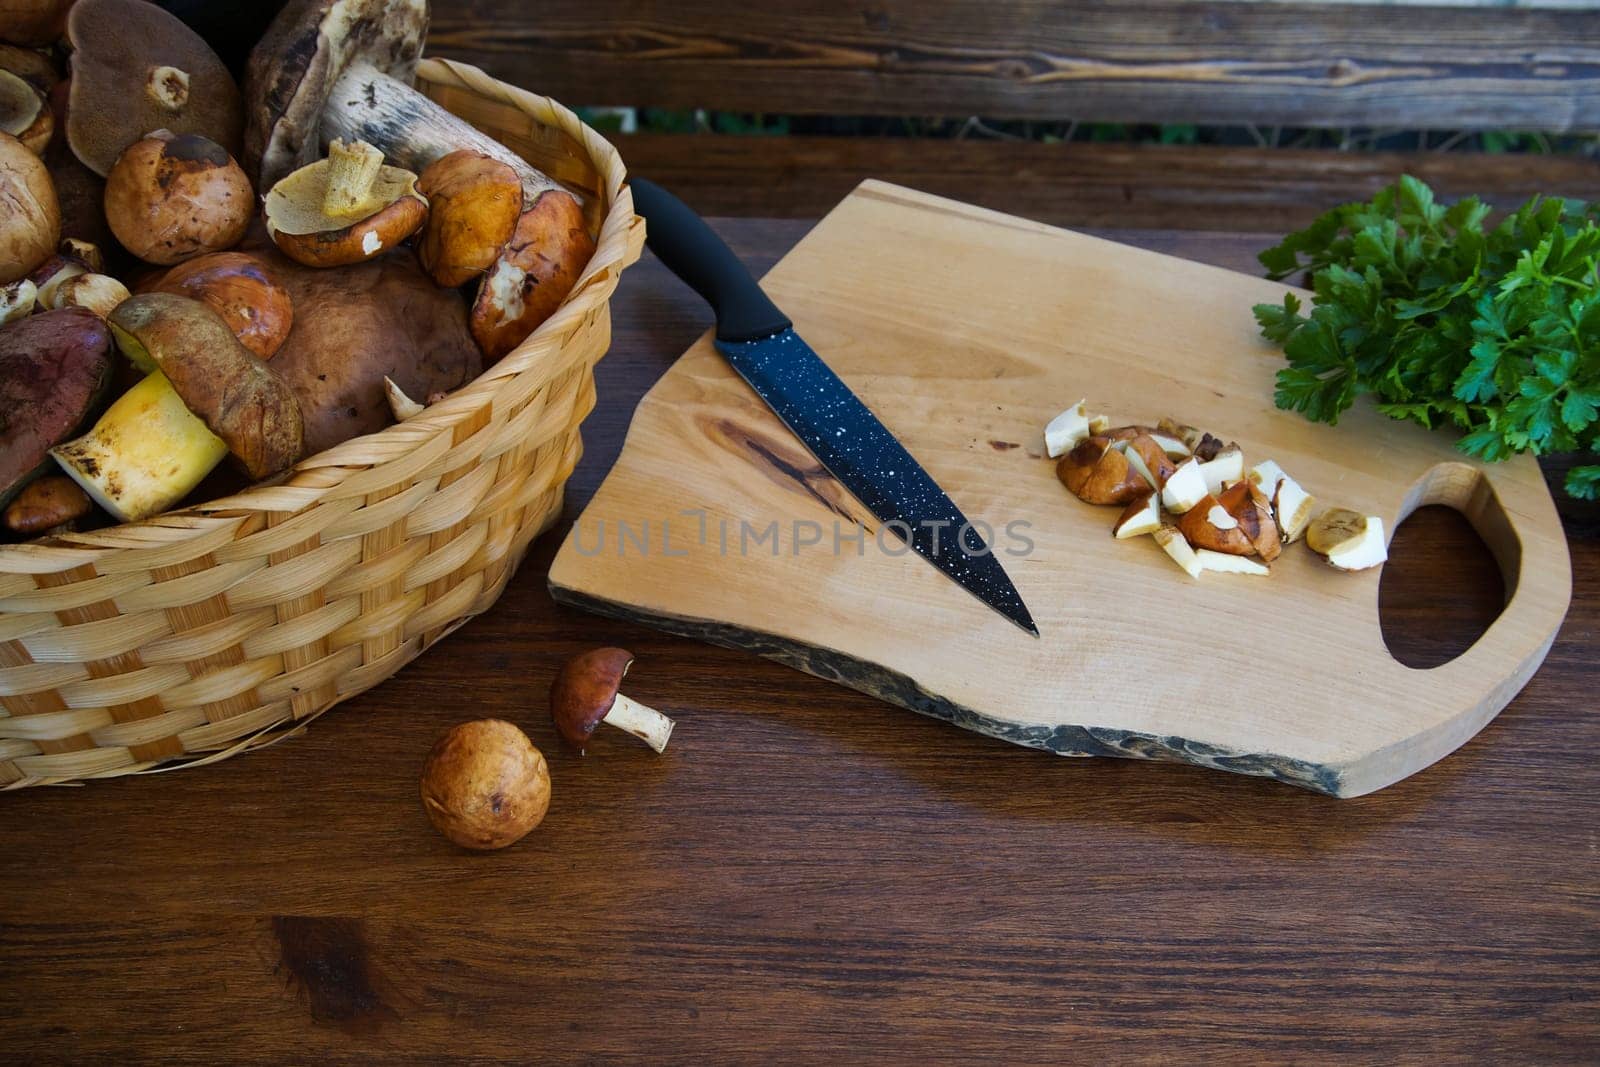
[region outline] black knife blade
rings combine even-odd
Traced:
[[[734,254],[689,207],[652,182],[631,180],[636,212],[646,219],[648,246],[665,265],[709,302],[717,316],[715,345],[733,367],[837,480],[910,547],[974,596],[1035,637],[1039,629],[989,543],[934,480],[825,362],[802,340]]]

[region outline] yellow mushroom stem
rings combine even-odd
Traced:
[[[363,217],[371,212],[373,187],[383,164],[383,153],[373,146],[360,140],[348,143],[335,139],[329,146],[327,184],[324,195],[323,213],[332,218]]]
[[[137,521],[166,511],[190,493],[226,456],[229,448],[184,403],[164,374],[155,370],[113,402],[88,434],[51,449],[56,462],[104,509],[120,521]]]

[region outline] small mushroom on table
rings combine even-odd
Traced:
[[[252,480],[261,480],[287,469],[303,452],[303,428],[299,404],[283,379],[242,345],[222,318],[199,301],[167,293],[147,293],[123,301],[107,319],[119,349],[147,376],[112,403],[88,434],[51,450],[58,463],[97,502],[121,522],[136,521],[169,509],[184,497],[231,452]]]
[[[583,750],[589,738],[602,722],[638,737],[658,753],[664,751],[674,727],[673,719],[620,693],[620,684],[634,658],[630,652],[616,647],[604,647],[574,656],[564,664],[553,683],[550,696],[552,715],[558,731],[568,742]]]
[[[437,830],[455,844],[477,851],[504,848],[526,835],[544,819],[551,798],[551,782],[545,758],[518,727],[504,720],[488,719],[462,723],[449,730],[431,749],[421,779],[421,802],[430,821]]]

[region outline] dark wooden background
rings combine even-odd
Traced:
[[[334,710],[300,737],[220,766],[4,796],[0,897],[0,1057],[10,1062],[352,1062],[357,1060],[701,1063],[1190,1061],[1206,1056],[1275,1061],[1594,1062],[1600,1052],[1600,719],[1594,714],[1600,593],[1600,513],[1563,503],[1576,574],[1572,612],[1543,670],[1491,727],[1444,763],[1378,794],[1346,802],[1188,766],[1052,758],[953,729],[758,659],[555,607],[543,579],[561,529],[540,542],[498,605],[378,689]],[[555,798],[544,826],[505,853],[467,855],[430,831],[417,799],[417,770],[434,737],[454,721],[489,714],[518,721],[551,758]],[[1408,663],[1435,663],[1464,647],[1498,610],[1501,592],[1487,553],[1452,512],[1424,512],[1400,528],[1383,584],[1386,635]],[[707,324],[708,314],[649,257],[626,275],[615,301],[616,345],[599,370],[601,404],[586,426],[588,451],[570,486],[569,521],[614,458],[636,399]],[[667,755],[608,740],[581,758],[560,748],[542,705],[547,684],[565,655],[605,641],[638,653],[628,689],[680,720]],[[1113,234],[1146,246],[1245,269],[1265,238],[1145,231]],[[806,222],[737,220],[717,224],[752,264],[766,266],[804,232]]]
[[[1588,4],[1454,2],[1438,4],[1196,0],[871,0],[850,4],[813,0],[759,0],[739,7],[717,0],[458,0],[436,4],[429,49],[481,65],[499,77],[555,91],[572,103],[835,115],[925,115],[1113,121],[1560,131],[1600,129],[1600,18]]]
[[[812,116],[1041,120],[1049,122],[1199,123],[1252,128],[1261,145],[1189,146],[1023,140],[973,134],[958,140],[908,136],[740,136],[646,132],[616,138],[631,171],[666,183],[704,215],[816,218],[864,178],[876,177],[1059,225],[1267,231],[1298,228],[1334,202],[1370,195],[1406,171],[1427,180],[1444,199],[1475,195],[1510,209],[1535,193],[1600,196],[1600,161],[1591,156],[1417,151],[1420,131],[1499,130],[1600,133],[1600,3],[1583,0],[1447,0],[1438,4],[1203,0],[868,0],[859,4],[764,0],[738,7],[721,0],[456,0],[435,2],[428,53],[473,63],[504,79],[574,104]],[[1391,133],[1384,153],[1284,150],[1276,144],[1284,126]]]

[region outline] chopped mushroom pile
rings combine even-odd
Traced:
[[[1045,428],[1046,451],[1057,463],[1057,478],[1085,503],[1122,507],[1112,532],[1119,541],[1149,535],[1192,579],[1209,572],[1266,576],[1285,546],[1302,539],[1337,570],[1354,571],[1375,567],[1387,559],[1383,519],[1339,507],[1317,514],[1317,501],[1270,458],[1247,469],[1242,448],[1167,417],[1155,425],[1111,426],[1108,417],[1091,415],[1082,399],[1055,418]]]
[[[205,39],[163,7],[141,0],[29,0],[0,18],[0,391],[8,401],[0,450],[0,539],[19,539],[134,520],[279,477],[301,458],[413,416],[469,382],[516,347],[562,304],[595,249],[575,194],[410,87],[428,23],[428,0],[288,0],[250,55],[242,87]]]

